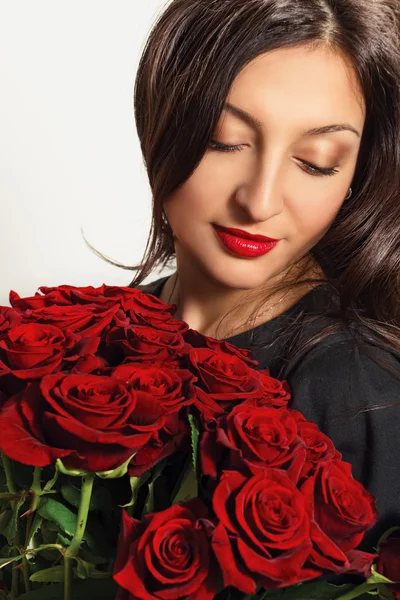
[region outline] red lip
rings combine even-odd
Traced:
[[[231,235],[256,242],[266,243],[267,242],[276,242],[280,240],[260,235],[255,235],[240,229],[233,228],[229,228],[214,224],[213,226],[218,230],[231,234]]]
[[[278,244],[279,240],[272,240],[264,236],[255,236],[241,230],[213,225],[216,235],[225,247],[228,250],[235,255],[248,258],[255,258],[266,254],[272,250]],[[244,235],[248,236],[245,239]]]

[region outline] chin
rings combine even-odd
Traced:
[[[256,269],[247,267],[247,270],[239,269],[227,268],[221,272],[219,272],[215,269],[209,272],[209,276],[221,286],[235,290],[253,290],[265,284],[275,274],[268,275],[268,273],[261,271],[260,273],[260,268]]]

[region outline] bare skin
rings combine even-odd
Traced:
[[[365,104],[349,59],[323,48],[310,50],[304,47],[276,49],[257,57],[239,73],[230,89],[226,102],[247,112],[261,122],[258,130],[227,109],[223,109],[212,140],[241,148],[234,152],[221,152],[210,146],[198,167],[181,188],[165,201],[164,209],[174,235],[178,271],[166,281],[160,297],[179,305],[175,318],[184,320],[193,328],[207,335],[213,335],[219,320],[247,293],[250,298],[239,314],[235,313],[234,322],[226,320],[225,332],[245,322],[258,302],[252,299],[252,293],[266,289],[285,276],[292,264],[309,256],[309,252],[328,230],[344,201],[355,172],[365,120]],[[215,235],[212,223],[241,229],[281,240],[267,255],[252,259],[235,256],[226,249]],[[260,313],[259,322],[265,322],[285,311],[311,288],[307,285],[291,293],[264,316]],[[307,130],[332,124],[346,124],[356,131],[345,130],[307,136]],[[309,166],[336,169],[333,175],[318,175]],[[267,301],[264,310],[278,301],[282,292]],[[321,272],[318,264],[312,264],[312,270],[318,277]],[[178,282],[170,299],[176,275]]]

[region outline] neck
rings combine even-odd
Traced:
[[[246,301],[249,292],[245,290],[230,290],[228,295],[226,289],[202,278],[196,277],[185,278],[185,272],[179,269],[168,279],[164,286],[160,297],[163,301],[177,305],[177,310],[174,316],[175,319],[185,321],[192,328],[207,336],[220,338],[227,337],[229,333],[239,333],[266,322],[283,313],[313,287],[311,284],[305,284],[293,289],[286,289],[271,295],[257,312],[253,320],[252,316],[254,311],[260,304],[260,298]],[[239,308],[232,311],[224,320],[218,332],[216,328],[222,318],[240,302]],[[193,268],[189,273],[193,275]],[[311,274],[307,272],[307,278]],[[250,293],[251,298],[255,294]]]

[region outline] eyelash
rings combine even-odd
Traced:
[[[305,161],[302,161],[308,172],[313,175],[318,176],[332,176],[339,172],[336,168],[321,168],[314,165]],[[213,149],[223,152],[234,152],[241,151],[245,145],[226,145],[216,141],[212,140],[209,145]]]

